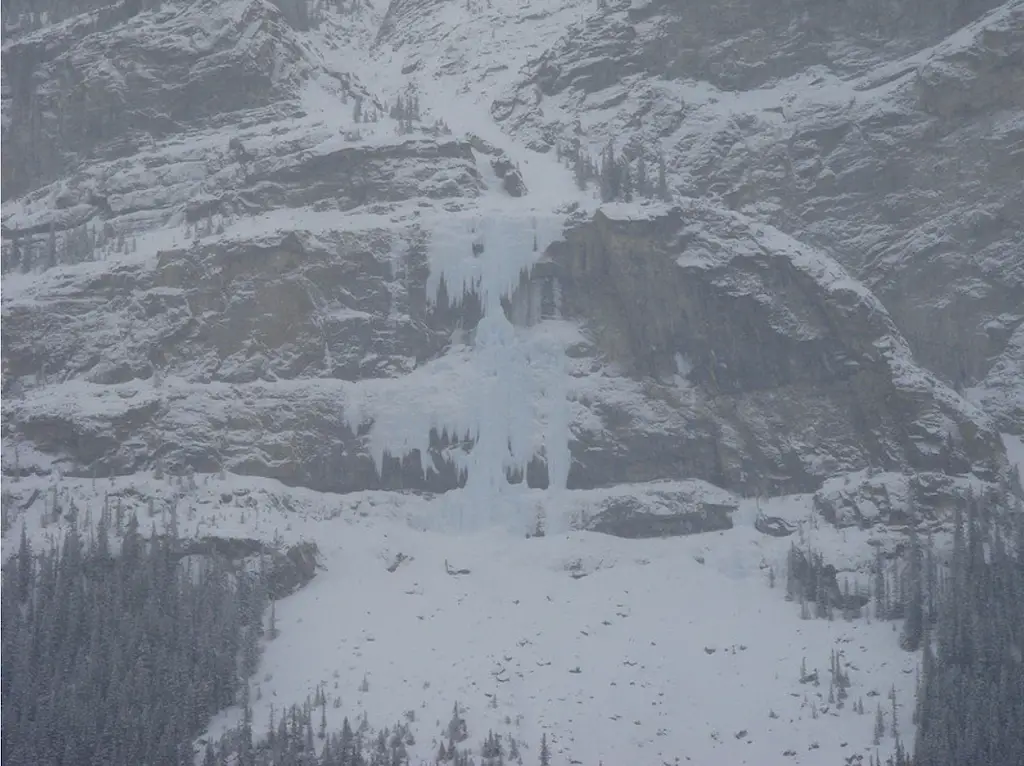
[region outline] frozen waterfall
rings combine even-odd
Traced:
[[[558,334],[545,332],[537,323],[558,311],[561,295],[553,279],[532,281],[525,279],[548,244],[561,233],[560,217],[472,219],[456,217],[443,221],[434,229],[428,251],[430,270],[427,286],[428,299],[435,302],[443,296],[456,307],[473,293],[480,299],[482,314],[470,345],[458,345],[445,356],[411,373],[415,387],[396,382],[390,391],[363,402],[350,420],[372,421],[369,440],[378,471],[382,471],[385,456],[400,458],[419,450],[424,471],[433,470],[433,459],[428,456],[431,430],[472,444],[449,449],[443,458],[454,464],[466,481],[463,490],[448,494],[449,523],[465,530],[498,524],[520,527],[533,521],[524,517],[527,465],[538,455],[546,458],[550,492],[565,488],[570,465],[566,356]],[[509,483],[509,475],[524,477],[519,484]],[[506,314],[503,300],[511,307],[512,322]]]

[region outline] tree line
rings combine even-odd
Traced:
[[[406,712],[406,720],[373,732],[364,713],[354,727],[346,716],[340,731],[328,734],[326,720],[327,697],[321,688],[301,705],[294,705],[278,718],[272,714],[266,731],[256,745],[252,727],[252,714],[246,706],[240,725],[223,734],[217,742],[206,742],[202,766],[223,766],[230,763],[239,766],[407,766],[411,763],[408,748],[416,743],[409,724],[416,719],[413,711]],[[521,766],[524,762],[518,741],[510,734],[503,736],[490,730],[476,749],[467,745],[469,734],[461,706],[456,702],[450,719],[441,735],[437,753],[433,759],[434,766]],[[539,766],[551,766],[551,754],[547,734],[542,734],[535,763]]]
[[[921,645],[923,655],[916,714],[917,732],[913,756],[905,762],[918,766],[1004,766],[1024,763],[1024,506],[1021,502],[997,504],[971,498],[965,508],[957,507],[953,521],[953,544],[948,566],[938,567],[930,550],[914,538],[910,551],[910,590],[902,638],[906,649]]]
[[[923,535],[911,525],[906,542],[892,556],[877,551],[869,593],[837,587],[835,569],[825,563],[822,555],[808,547],[790,546],[787,574],[787,600],[800,601],[802,618],[832,619],[837,610],[847,619],[859,617],[870,599],[876,620],[902,620],[899,643],[906,651],[922,651],[922,660],[914,717],[918,732],[911,753],[897,739],[895,752],[888,762],[896,766],[1004,766],[1024,763],[1024,503],[1010,490],[980,498],[973,493],[955,507],[951,522],[952,544],[948,550],[938,550],[930,532]],[[876,755],[871,763],[883,763]]]
[[[575,136],[566,148],[556,143],[556,155],[561,162],[571,169],[578,188],[583,191],[595,184],[603,202],[621,201],[656,200],[670,202],[672,198],[667,179],[667,168],[664,156],[661,152],[649,157],[643,150],[634,148],[628,151],[616,152],[614,142],[610,140],[601,151],[597,160],[583,146],[579,137]]]
[[[105,512],[88,541],[72,526],[61,541],[34,555],[23,529],[18,552],[4,565],[0,601],[3,606],[0,757],[5,766],[175,766],[192,762],[192,742],[216,712],[234,704],[258,663],[267,591],[260,573],[236,573],[227,561],[210,556],[182,562],[169,537],[142,537],[136,516],[129,517],[119,552],[111,549],[111,520]]]

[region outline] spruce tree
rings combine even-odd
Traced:
[[[146,763],[191,763],[191,741],[217,711],[234,702],[238,685],[238,636],[244,629],[236,604],[237,593],[227,582],[227,564],[214,558],[202,572],[190,572],[180,565],[167,541],[140,538],[136,517],[130,518],[118,556],[111,553],[106,528],[110,512],[104,510],[88,545],[74,526],[67,530],[62,544],[34,555],[26,540],[3,576],[2,722],[4,763],[40,764],[62,762],[92,766],[125,766]],[[27,608],[11,608],[23,591]]]
[[[633,201],[633,181],[629,163],[623,158],[620,167],[620,194],[622,199],[627,202]]]
[[[1024,633],[1024,540],[1021,535],[1024,517],[1011,498],[969,498],[963,507],[956,506],[953,524],[953,547],[949,573],[937,597],[935,636],[926,624],[922,637],[923,655],[915,715],[917,725],[913,762],[935,766],[956,766],[967,763],[983,765],[1024,762],[1024,665],[1021,661],[1020,638]]]
[[[651,195],[650,183],[645,160],[641,153],[637,161],[635,185],[636,195],[642,198],[649,198]]]
[[[907,575],[907,584],[903,590],[905,599],[904,613],[905,617],[900,643],[903,648],[909,651],[916,651],[920,646],[924,625],[924,568],[923,553],[918,535],[912,528],[910,538],[910,560]]]
[[[669,192],[667,181],[667,172],[665,160],[663,155],[659,153],[658,160],[658,169],[656,191],[656,195],[659,200],[666,202],[671,201],[671,196]]]

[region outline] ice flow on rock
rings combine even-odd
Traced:
[[[450,522],[466,530],[502,522],[518,527],[529,519],[517,518],[525,504],[510,502],[510,494],[525,491],[525,480],[510,484],[509,476],[525,477],[527,466],[535,456],[542,456],[547,462],[550,492],[565,488],[570,465],[566,354],[555,335],[511,323],[501,302],[524,299],[516,293],[541,254],[560,231],[561,221],[555,216],[532,216],[528,218],[502,217],[479,219],[456,217],[442,222],[433,230],[428,251],[430,271],[426,294],[433,303],[446,294],[448,303],[456,307],[473,294],[479,298],[483,312],[470,347],[459,347],[416,372],[439,376],[434,397],[388,396],[363,405],[360,417],[373,420],[368,439],[378,472],[383,471],[385,457],[402,458],[418,450],[424,472],[434,468],[429,452],[431,431],[469,443],[469,447],[449,451],[444,457],[456,466],[466,481],[463,490],[451,493]],[[513,312],[535,318],[537,311]]]

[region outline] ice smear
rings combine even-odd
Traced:
[[[518,216],[456,216],[438,223],[432,232],[427,254],[430,270],[427,285],[428,299],[434,304],[443,301],[457,308],[472,294],[479,298],[483,312],[470,346],[455,345],[446,357],[431,364],[431,377],[438,381],[437,373],[451,366],[450,392],[436,392],[445,405],[429,412],[422,397],[402,396],[407,387],[394,387],[395,396],[382,396],[351,403],[346,417],[353,426],[370,421],[369,450],[380,473],[388,457],[401,459],[418,451],[424,473],[435,469],[430,453],[431,432],[455,445],[446,449],[442,458],[455,466],[465,481],[464,490],[452,494],[444,525],[468,530],[503,523],[518,529],[533,522],[520,510],[527,506],[506,496],[525,491],[527,465],[540,453],[547,459],[550,490],[565,489],[570,465],[567,381],[564,347],[557,334],[531,332],[510,322],[502,300],[512,301],[546,247],[561,233],[561,219],[554,215],[525,213]],[[468,364],[473,371],[470,384],[455,370]],[[511,484],[509,476],[522,479]]]
[[[435,302],[440,299],[443,282],[450,306],[460,306],[466,297],[476,293],[482,303],[485,314],[499,311],[501,298],[511,298],[523,275],[528,273],[549,244],[560,236],[563,223],[562,217],[551,214],[509,216],[499,214],[485,217],[478,215],[452,216],[433,227],[428,253],[430,272],[427,283],[428,298]]]

